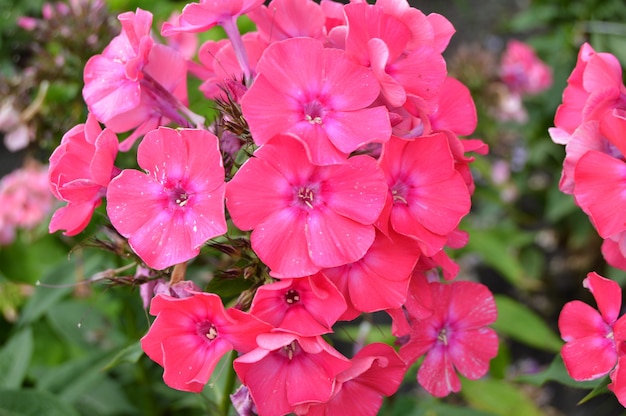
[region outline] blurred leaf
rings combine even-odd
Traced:
[[[27,327],[11,337],[0,351],[0,388],[5,389],[18,389],[22,384],[27,372],[31,359],[33,351],[33,337],[31,328]]]
[[[396,339],[391,333],[391,325],[374,324],[365,337],[365,343],[371,343],[378,342],[393,345]],[[341,340],[352,343],[359,339],[361,330],[358,325],[347,325],[337,328],[334,336]]]
[[[519,229],[513,229],[500,226],[498,228],[482,229],[471,229],[464,227],[470,236],[469,242],[464,249],[465,252],[471,252],[480,254],[482,261],[495,269],[503,275],[509,282],[517,287],[524,289],[532,289],[537,287],[538,283],[535,279],[529,278],[524,267],[519,258],[519,248],[532,242],[533,238],[529,233],[525,233]]]
[[[20,234],[20,238],[17,238],[11,245],[0,247],[0,272],[10,280],[17,282],[34,283],[48,270],[63,261],[67,255],[67,248],[61,244],[56,236],[49,235],[45,235],[35,241],[29,241],[24,234]]]
[[[427,397],[413,397],[399,396],[390,403],[385,403],[385,405],[380,413],[381,415],[400,416],[494,416],[494,413],[484,411],[470,408],[466,406],[462,407],[449,404],[445,404],[435,398]]]
[[[488,379],[478,380],[472,380],[462,379],[462,386],[461,393],[467,402],[471,404],[473,408],[491,412],[496,415],[505,416],[517,415],[530,416],[542,416],[543,412],[535,406],[532,400],[520,389],[515,385],[503,380]]]
[[[108,370],[119,365],[123,363],[137,363],[138,361],[144,353],[141,347],[141,343],[138,341],[120,350],[115,356],[114,356],[110,362],[105,365],[104,369]]]
[[[508,336],[515,340],[532,347],[553,352],[559,352],[563,342],[546,324],[543,319],[527,307],[516,301],[508,297],[501,295],[496,295],[495,297],[498,313],[498,319],[493,325],[497,332]]]
[[[561,355],[557,354],[554,359],[546,369],[538,373],[532,374],[527,374],[517,377],[516,381],[527,383],[537,386],[541,386],[549,381],[555,381],[561,384],[576,388],[590,389],[591,388],[597,387],[601,380],[596,380],[580,382],[573,380],[569,375],[564,365]]]
[[[5,416],[79,416],[75,409],[60,400],[52,394],[44,391],[24,390],[12,391],[14,390],[0,390],[0,415]]]
[[[129,401],[122,387],[119,383],[108,378],[103,378],[88,391],[80,396],[75,405],[81,414],[88,415],[108,416],[109,415],[126,415],[139,414],[137,410]]]

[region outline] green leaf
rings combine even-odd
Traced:
[[[137,363],[143,354],[144,353],[141,347],[141,343],[138,341],[120,350],[115,356],[114,356],[110,362],[105,365],[104,369],[108,370],[119,365],[123,363]]]
[[[610,393],[608,386],[609,382],[611,381],[609,375],[599,380],[600,382],[594,389],[577,403],[579,405],[583,404],[595,397],[604,394]]]
[[[539,408],[535,406],[532,400],[517,386],[506,381],[493,379],[473,380],[462,379],[462,386],[461,393],[467,402],[477,409],[490,412],[496,415],[505,416],[515,415],[534,416],[542,416],[543,412]]]
[[[11,337],[4,347],[0,351],[0,388],[7,389],[18,389],[22,384],[27,372],[32,356],[34,346],[33,343],[33,337],[31,328],[27,327]]]
[[[557,354],[554,359],[546,369],[536,374],[528,374],[517,377],[515,381],[541,386],[549,381],[554,381],[567,386],[577,388],[589,389],[597,387],[601,381],[600,379],[596,380],[580,382],[575,380],[570,377],[564,365],[561,355]]]
[[[385,404],[380,413],[381,415],[400,416],[494,416],[494,413],[488,412],[467,407],[468,406],[461,407],[443,403],[435,398],[423,397],[398,396]]]
[[[508,297],[501,295],[496,295],[495,297],[498,314],[498,319],[493,325],[496,331],[524,344],[539,349],[554,352],[558,352],[563,344],[561,340],[547,325],[541,317],[527,307],[516,301]]]
[[[75,409],[62,401],[49,392],[30,390],[0,390],[0,415],[5,416],[79,416]]]

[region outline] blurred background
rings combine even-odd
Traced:
[[[556,323],[563,304],[576,298],[596,306],[581,282],[591,270],[626,284],[626,273],[607,266],[600,252],[601,241],[585,214],[558,188],[565,148],[552,142],[548,133],[581,44],[588,41],[596,51],[610,52],[626,65],[626,6],[622,0],[427,0],[410,2],[425,13],[442,13],[457,29],[445,54],[449,73],[470,88],[480,117],[475,135],[490,145],[490,155],[478,157],[472,165],[476,183],[472,211],[460,227],[471,234],[467,247],[448,253],[462,266],[459,278],[483,282],[495,293],[500,314],[495,326],[501,338],[500,350],[486,379],[474,382],[464,380],[462,392],[442,400],[432,399],[415,385],[415,371],[408,373],[406,387],[384,405],[381,415],[549,415],[626,414],[612,394],[605,394],[606,379],[577,384],[568,378],[558,354],[561,344]],[[23,412],[9,414],[124,415],[212,414],[214,404],[222,400],[219,374],[200,396],[170,390],[161,380],[163,370],[143,355],[137,341],[147,331],[149,320],[131,275],[127,281],[108,279],[106,272],[123,266],[118,258],[95,247],[94,236],[104,219],[102,212],[85,232],[74,238],[46,232],[50,215],[57,206],[47,188],[46,162],[66,131],[87,118],[81,95],[83,66],[90,57],[99,53],[120,30],[116,15],[140,7],[154,13],[155,28],[186,3],[161,0],[76,0],[55,2],[0,0],[0,309],[0,412],[20,402]],[[502,58],[511,40],[527,43],[550,69],[551,81],[538,91],[516,91],[502,75]],[[393,343],[375,330],[370,335]]]

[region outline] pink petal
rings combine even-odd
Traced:
[[[350,111],[335,111],[327,114],[322,125],[329,139],[340,151],[348,153],[367,143],[374,142],[382,143],[387,141],[391,135],[391,128],[387,109],[384,107],[375,107],[358,110]]]
[[[464,376],[472,380],[475,380],[485,375],[489,369],[489,362],[497,355],[498,349],[498,337],[495,331],[489,328],[480,328],[451,333],[448,339],[448,350],[451,359],[456,369]]]
[[[558,320],[558,324],[562,339],[568,342],[578,339],[596,336],[601,337],[605,337],[611,332],[609,327],[597,310],[586,304],[580,301],[575,300],[565,304],[561,312]]]
[[[622,406],[626,407],[626,357],[622,355],[619,357],[617,365],[615,369],[610,373],[611,383],[607,386],[615,395]]]
[[[429,352],[418,370],[417,380],[430,394],[436,397],[444,397],[453,392],[458,392],[461,388],[461,384],[452,364],[450,357],[444,347],[434,348]]]
[[[580,158],[574,174],[576,185],[574,191],[576,201],[591,218],[600,236],[604,238],[622,231],[626,229],[626,210],[622,209],[626,202],[626,165],[625,163],[606,154],[595,151],[589,151]]]
[[[602,336],[590,336],[583,338],[579,338],[566,343],[561,350],[561,355],[565,364],[566,369],[572,378],[578,381],[592,380],[607,374],[615,365],[617,357],[613,340]]]
[[[450,297],[448,314],[448,318],[451,325],[455,330],[464,330],[475,329],[494,323],[497,317],[497,313],[495,301],[489,289],[485,286],[479,283],[464,281],[453,282],[450,286]]]
[[[612,325],[617,319],[620,313],[622,300],[622,291],[619,285],[615,282],[609,279],[603,277],[592,271],[583,282],[583,286],[589,289],[593,295],[604,320],[607,324]]]

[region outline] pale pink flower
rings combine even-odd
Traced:
[[[107,212],[112,223],[119,233],[128,238],[131,247],[151,268],[162,269],[190,259],[198,254],[202,245],[210,239],[226,232],[223,200],[225,188],[223,167],[217,137],[205,130],[184,129],[178,130],[162,127],[148,133],[140,144],[137,154],[138,164],[146,173],[130,169],[125,170],[111,182],[107,194]]]
[[[500,76],[502,80],[512,92],[520,94],[537,94],[546,90],[552,85],[552,69],[537,56],[535,50],[529,45],[517,40],[510,40],[507,45],[502,57],[500,65]]]
[[[314,274],[323,268],[334,267],[353,262],[363,257],[373,242],[375,234],[374,224],[384,206],[387,189],[382,172],[373,158],[364,155],[352,157],[340,165],[316,166],[309,161],[303,145],[295,136],[278,136],[257,150],[254,156],[243,165],[227,185],[227,208],[235,225],[242,230],[252,230],[251,239],[252,247],[262,261],[269,266],[274,277],[296,277]]]

